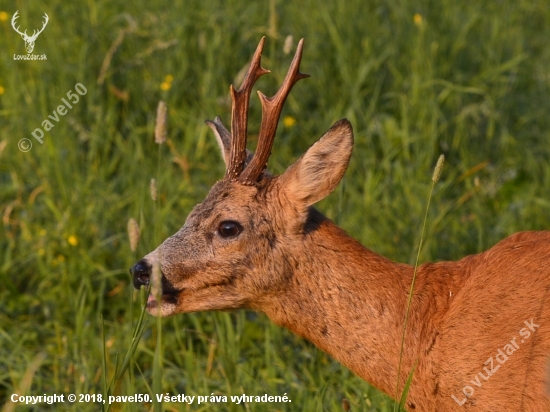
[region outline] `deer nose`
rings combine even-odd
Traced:
[[[139,290],[141,286],[148,286],[150,278],[151,272],[151,266],[145,260],[141,260],[134,265],[134,266],[130,268],[130,272],[133,277],[133,282],[134,288]]]

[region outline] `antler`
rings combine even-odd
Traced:
[[[42,27],[39,31],[35,30],[34,29],[33,34],[32,36],[28,36],[25,29],[25,32],[21,32],[18,27],[15,26],[17,18],[19,17],[18,15],[18,11],[16,11],[12,18],[12,19],[11,23],[14,30],[19,34],[27,39],[31,41],[36,39],[40,33],[44,30],[49,20],[49,16],[45,12],[44,14],[45,22],[44,20],[43,25]]]
[[[240,88],[236,91],[231,84],[230,91],[232,102],[232,109],[231,132],[232,137],[231,142],[230,156],[226,172],[226,178],[236,180],[242,171],[246,157],[247,123],[249,100],[253,85],[259,77],[270,72],[261,67],[261,56],[266,37],[262,37],[252,59],[251,64],[243,81]]]
[[[15,26],[17,18],[19,17],[18,15],[18,11],[16,11],[12,18],[12,19],[11,23],[13,28],[16,32],[22,36],[27,36],[26,33],[26,29],[24,33],[21,32],[18,27]]]
[[[265,40],[263,36],[254,54],[249,68],[240,88],[236,91],[231,85],[230,90],[232,102],[231,143],[230,154],[225,177],[232,180],[237,180],[244,184],[251,185],[258,179],[265,167],[271,152],[279,118],[285,101],[295,83],[299,80],[310,76],[299,72],[299,66],[302,54],[303,44],[303,39],[299,42],[296,53],[281,87],[275,95],[269,98],[262,93],[258,92],[262,106],[262,118],[256,152],[245,169],[244,165],[247,158],[246,144],[247,138],[247,127],[249,100],[252,88],[258,78],[270,71],[261,67],[261,56]]]
[[[247,167],[238,179],[246,184],[253,184],[261,174],[266,165],[271,152],[278,123],[281,112],[286,99],[295,83],[300,80],[311,76],[310,75],[299,72],[299,65],[302,57],[303,39],[300,39],[297,50],[282,85],[275,95],[269,98],[264,94],[258,91],[262,106],[262,118],[259,135],[257,148],[254,156]]]
[[[33,36],[32,34],[31,38],[35,39],[45,28],[49,20],[49,18],[47,14],[45,12],[44,15],[45,20],[41,29],[40,29],[37,33],[35,29],[33,32]]]

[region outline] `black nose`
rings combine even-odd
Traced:
[[[145,260],[139,260],[131,269],[130,267],[130,272],[133,277],[133,284],[135,288],[139,290],[141,286],[148,286],[149,284],[151,272],[151,266]]]

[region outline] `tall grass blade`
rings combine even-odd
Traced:
[[[149,288],[143,288],[143,286],[140,290],[141,304],[142,307],[138,321],[135,326],[133,332],[130,347],[127,352],[124,358],[122,365],[120,369],[116,375],[115,381],[118,382],[122,377],[126,371],[134,354],[136,350],[144,330],[145,326],[144,317],[146,309],[147,298],[149,293]]]
[[[418,359],[417,359],[414,364],[409,374],[403,390],[399,404],[399,410],[401,411],[405,411],[405,406],[406,400],[414,374],[418,361]]]
[[[398,369],[395,395],[395,399],[398,399],[401,370],[404,347],[405,343],[406,331],[412,299],[418,266],[419,258],[422,248],[430,203],[435,185],[440,177],[444,161],[444,156],[440,154],[432,176],[432,182],[429,194],[424,216],[420,240],[417,251],[412,279],[407,301],[404,323],[400,351]],[[394,403],[394,412],[397,410],[398,404]],[[408,379],[412,379],[413,368]],[[405,401],[403,398],[401,402]]]

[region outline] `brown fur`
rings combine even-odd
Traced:
[[[393,262],[365,248],[310,206],[329,194],[339,182],[347,167],[353,144],[353,134],[349,121],[339,121],[292,166],[282,176],[272,177],[265,170],[253,185],[226,178],[215,184],[204,201],[191,212],[184,226],[132,269],[136,287],[148,283],[152,265],[159,263],[162,271],[163,298],[160,305],[150,296],[148,306],[149,313],[165,316],[196,311],[249,308],[266,313],[274,322],[309,340],[344,364],[359,376],[389,395],[395,395],[399,357],[406,305],[413,274],[412,266]],[[417,364],[407,402],[407,409],[421,411],[549,411],[550,405],[547,383],[550,349],[550,231],[516,233],[485,252],[454,262],[427,263],[418,269],[405,342],[400,392],[413,365]],[[220,119],[209,124],[216,134],[227,164],[231,140]],[[238,235],[227,237],[220,235],[220,222],[238,222],[242,229]],[[499,351],[509,351],[506,362],[504,356]]]

